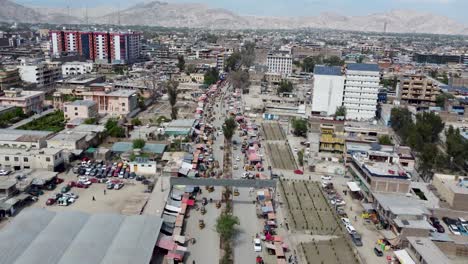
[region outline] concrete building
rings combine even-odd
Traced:
[[[140,41],[141,37],[141,34],[136,32],[110,32],[109,35],[109,43],[110,59],[110,63],[115,64],[126,64],[135,62],[140,56],[141,50],[141,45]]]
[[[276,51],[268,54],[267,59],[268,72],[271,73],[278,73],[284,75],[290,75],[292,72],[292,57],[291,52],[287,51]]]
[[[348,164],[355,177],[355,181],[359,182],[363,194],[369,201],[373,201],[374,199],[373,193],[394,193],[405,194],[409,192],[411,183],[410,178],[404,169],[399,163],[399,157],[394,153],[389,153],[381,151],[372,151],[372,150],[365,153],[353,153],[351,162]]]
[[[62,70],[62,76],[79,75],[88,74],[92,72],[93,70],[93,63],[89,62],[68,62],[66,63],[65,63],[61,66]]]
[[[417,264],[428,264],[432,263],[443,264],[448,264],[453,263],[441,250],[440,248],[436,246],[434,242],[428,237],[407,237],[408,243],[408,253]]]
[[[12,129],[0,129],[0,148],[8,148],[31,149],[36,149],[45,148],[47,145],[46,140],[53,132],[47,131],[28,130]]]
[[[21,79],[19,73],[19,69],[15,68],[0,68],[0,90],[6,90],[12,87],[17,87],[20,85]]]
[[[435,105],[437,95],[441,94],[440,93],[437,83],[423,75],[405,75],[400,79],[399,92],[399,98],[402,103],[416,105],[432,106]]]
[[[153,176],[156,175],[157,169],[157,165],[156,161],[147,159],[145,158],[136,158],[135,161],[129,162],[130,171],[135,173],[139,175],[149,175]]]
[[[85,119],[90,118],[94,118],[98,117],[98,107],[96,102],[92,101],[80,100],[75,100],[77,101],[66,103],[65,103],[63,107],[65,118],[72,120],[73,119],[78,118]]]
[[[25,91],[21,89],[17,88],[10,88],[10,90],[5,90],[0,97],[0,105],[7,106],[12,106],[19,107],[23,109],[24,113],[39,113],[43,111],[43,104],[45,97],[44,92],[40,91]]]
[[[137,92],[133,90],[117,90],[115,91],[87,91],[82,93],[84,100],[97,102],[98,110],[98,114],[123,115],[125,116],[137,109]]]
[[[4,148],[0,148],[0,167],[12,170],[35,169],[43,169],[53,171],[58,171],[63,169],[63,165],[64,161],[62,153],[62,149],[43,148],[41,149],[24,149]]]
[[[55,82],[61,78],[61,74],[62,72],[61,67],[54,63],[38,62],[40,61],[33,62],[29,62],[25,60],[22,60],[19,66],[18,65],[21,80],[27,83],[35,84],[39,87],[45,87],[52,86]]]
[[[341,70],[341,67],[315,66],[314,73],[314,85],[312,99],[312,115],[324,115],[329,116],[335,114],[337,108],[342,105],[343,99],[344,81],[344,77]]]
[[[437,191],[443,199],[447,202],[451,209],[462,211],[468,211],[468,177],[464,177],[452,175],[440,174],[436,173],[433,178],[433,184]]]
[[[377,64],[364,64],[354,63],[352,64],[348,64],[346,70],[346,76],[343,100],[343,104],[347,110],[347,119],[360,120],[370,120],[375,118],[377,107],[377,102],[379,90],[383,87],[380,86],[380,72]]]

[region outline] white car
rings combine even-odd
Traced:
[[[348,225],[345,227],[349,234],[353,234],[357,232],[356,231],[355,229],[352,225]]]
[[[330,201],[332,205],[339,205],[337,206],[341,205],[345,205],[346,203],[345,201],[337,199],[333,199]]]
[[[332,179],[332,177],[330,176],[321,176],[321,179],[325,181],[331,181]]]
[[[322,181],[321,184],[323,188],[325,188],[330,184],[332,183],[327,181]]]
[[[256,252],[260,252],[262,251],[261,240],[259,238],[255,238],[257,239],[254,239],[254,251]]]
[[[238,155],[236,158],[236,161],[240,161],[240,157]]]
[[[349,219],[350,218],[341,218],[342,223],[346,226],[351,225],[351,223]]]
[[[451,232],[456,235],[461,235],[461,233],[457,226],[453,224],[448,226]]]
[[[8,170],[5,170],[1,169],[0,172],[0,176],[6,176],[12,172]]]
[[[244,172],[242,176],[241,177],[242,179],[246,179],[249,178],[250,174],[249,172]]]

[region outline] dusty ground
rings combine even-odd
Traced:
[[[119,190],[106,190],[106,194],[103,193],[107,185],[96,183],[91,185],[88,189],[72,188],[70,191],[80,196],[75,203],[68,206],[57,206],[59,205],[46,206],[46,200],[55,194],[55,193],[60,192],[61,188],[71,181],[77,179],[76,175],[70,172],[71,173],[58,175],[60,178],[64,178],[65,182],[59,185],[54,191],[45,191],[44,195],[41,195],[36,203],[32,204],[31,207],[46,208],[50,210],[56,211],[73,210],[91,213],[119,213],[127,215],[139,214],[149,195],[143,191],[148,187],[136,181],[128,180],[123,188]],[[92,200],[93,196],[95,197],[95,201]]]

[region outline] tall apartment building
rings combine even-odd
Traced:
[[[63,52],[80,54],[85,58],[100,63],[124,64],[133,62],[140,57],[141,49],[141,33],[135,32],[100,32],[64,31],[50,31],[51,51],[52,55],[56,57],[60,56]]]
[[[0,90],[4,90],[8,89],[12,87],[16,87],[20,84],[21,80],[20,78],[19,71],[17,68],[0,68]]]
[[[345,74],[345,82],[343,100],[343,104],[347,110],[347,119],[362,120],[369,120],[374,118],[376,114],[378,94],[380,89],[382,88],[380,84],[380,71],[377,64],[366,64],[354,63],[349,65],[348,63]]]
[[[139,33],[131,32],[126,32],[122,33],[118,32],[109,32],[109,38],[110,62],[113,64],[122,64],[131,63],[135,61],[139,56],[141,52],[141,47],[140,40],[141,36]]]
[[[343,95],[344,83],[345,79],[342,73],[341,67],[316,66],[314,70],[314,86],[312,98],[312,114],[315,115],[327,115],[327,116],[335,114],[337,108],[342,105],[343,99]]]
[[[292,57],[291,52],[287,51],[274,51],[276,52],[269,53],[267,56],[267,60],[268,72],[271,73],[278,73],[284,75],[290,75],[292,72]]]
[[[402,102],[407,104],[420,105],[430,106],[435,105],[437,94],[438,96],[440,92],[437,83],[423,75],[403,75],[400,80],[399,93],[399,97]]]

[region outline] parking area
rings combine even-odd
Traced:
[[[142,177],[122,177],[117,176],[115,177],[104,178],[103,176],[97,177],[81,175],[70,170],[69,172],[62,173],[58,175],[61,183],[57,184],[54,190],[42,190],[43,194],[38,197],[38,201],[31,205],[33,207],[46,208],[55,211],[72,210],[90,213],[100,212],[103,213],[118,213],[128,215],[140,214],[144,207],[150,195],[148,189],[149,180],[145,178],[145,182],[142,181]]]
[[[295,160],[293,155],[287,143],[275,143],[267,142],[266,145],[267,155],[273,168],[285,170],[294,170],[297,168]]]

